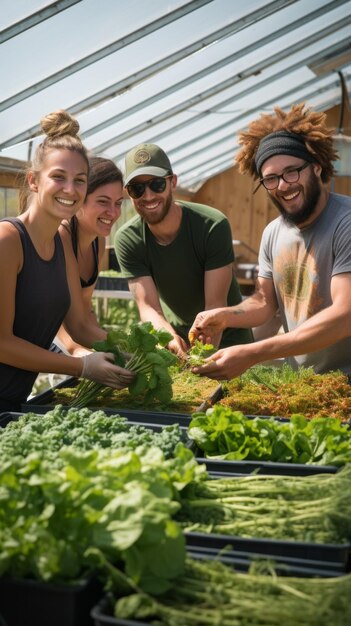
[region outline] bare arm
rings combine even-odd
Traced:
[[[187,349],[186,342],[177,334],[173,328],[164,317],[154,280],[149,276],[142,277],[129,280],[129,288],[138,307],[140,318],[142,322],[150,321],[156,329],[165,328],[174,338],[168,345],[168,349],[176,354],[181,355],[185,353]]]
[[[65,253],[66,269],[71,299],[71,305],[63,323],[64,329],[73,342],[72,345],[77,344],[90,348],[95,341],[104,340],[106,337],[106,331],[101,328],[97,323],[95,316],[91,314],[91,307],[89,302],[91,295],[87,294],[88,301],[85,301],[82,295],[78,266],[70,241],[65,238],[63,241]]]
[[[272,318],[275,314],[278,307],[272,279],[258,278],[256,282],[256,286],[254,294],[236,306],[228,307],[215,308],[209,311],[200,312],[196,317],[190,330],[194,337],[206,343],[214,343],[214,339],[226,328],[232,327],[241,328],[250,328],[261,325]]]
[[[206,271],[204,277],[205,310],[209,310],[227,306],[227,298],[232,279],[233,269],[232,263],[214,270]],[[212,336],[211,344],[212,343],[217,346],[220,344],[222,334],[222,330],[217,334]]]
[[[250,344],[242,346],[235,346],[219,351],[212,356],[213,363],[209,362],[206,366],[193,370],[199,373],[217,379],[229,379],[239,375],[253,365],[267,360],[304,354],[321,350],[351,335],[351,273],[343,273],[332,278],[331,285],[332,304],[313,316],[293,331]]]

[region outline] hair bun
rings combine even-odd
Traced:
[[[48,114],[43,118],[42,118],[40,123],[43,131],[49,138],[53,138],[65,135],[74,136],[78,136],[79,128],[79,124],[66,110],[58,110]]]

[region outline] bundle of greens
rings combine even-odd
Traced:
[[[172,398],[172,381],[168,370],[169,366],[176,362],[176,357],[164,347],[171,341],[171,335],[163,329],[156,330],[150,322],[134,324],[128,333],[121,330],[109,331],[106,340],[102,342],[96,342],[93,346],[94,350],[113,353],[115,358],[115,364],[125,368],[135,373],[135,378],[128,388],[131,395],[136,396],[143,395],[146,404],[155,398],[164,402]],[[93,404],[94,400],[98,395],[107,398],[111,396],[113,389],[96,382],[82,379],[77,387],[75,397],[69,405],[80,408]]]
[[[198,531],[208,533],[226,534],[251,538],[266,538],[278,540],[310,541],[318,543],[349,543],[351,539],[351,503],[350,499],[351,479],[351,466],[347,465],[335,474],[319,474],[308,476],[286,476],[252,475],[241,477],[220,478],[213,480],[207,479],[189,484],[181,495],[181,508],[176,517],[187,531]]]
[[[295,626],[345,626],[351,622],[351,605],[349,601],[351,590],[351,575],[332,578],[301,578],[279,577],[266,565],[266,571],[262,565],[252,566],[248,573],[238,573],[219,561],[198,561],[187,557],[184,573],[173,581],[172,589],[160,596],[144,593],[133,584],[129,584],[129,594],[115,601],[114,614],[120,620],[140,620],[144,623],[166,626]],[[117,575],[115,596],[120,596],[120,586]],[[124,580],[124,587],[128,589],[128,580]]]
[[[216,405],[203,413],[194,413],[188,431],[189,436],[205,454],[206,457],[236,461],[245,459],[286,463],[297,463],[326,465],[331,464],[340,466],[351,462],[351,428],[336,418],[316,417],[308,420],[302,415],[292,415],[289,421],[282,422],[272,418],[249,418],[242,413],[220,405]]]

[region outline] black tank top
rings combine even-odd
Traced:
[[[19,230],[23,251],[23,267],[17,278],[15,301],[15,316],[13,330],[13,334],[45,349],[49,348],[70,306],[70,295],[67,281],[65,260],[63,246],[59,234],[55,234],[55,249],[53,257],[50,261],[43,260],[38,254],[22,221],[17,218],[5,218],[1,220],[10,222]],[[21,369],[0,363],[0,410],[18,411],[30,393],[38,373]]]
[[[98,265],[99,257],[99,241],[97,236],[96,239],[92,242],[92,246],[94,259],[94,268],[92,276],[86,281],[80,276],[81,287],[84,288],[89,287],[94,284],[97,280],[99,271]],[[70,228],[72,245],[74,253],[76,258],[78,258],[78,222],[77,217],[73,216],[70,221]]]

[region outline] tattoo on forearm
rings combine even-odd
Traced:
[[[233,314],[235,315],[239,315],[244,314],[247,312],[243,309],[241,308],[237,308],[233,310]]]

